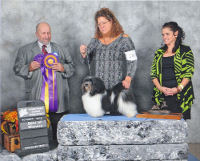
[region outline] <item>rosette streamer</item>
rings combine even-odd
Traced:
[[[36,61],[40,63],[41,65],[40,67],[43,78],[43,81],[41,93],[41,100],[44,101],[47,114],[50,110],[50,112],[56,112],[58,108],[57,93],[57,86],[56,75],[56,71],[52,70],[53,64],[58,62],[58,58],[57,53],[49,53],[44,56],[43,54],[39,54],[34,57],[34,61]]]

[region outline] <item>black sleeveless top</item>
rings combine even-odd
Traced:
[[[162,60],[162,86],[169,87],[169,88],[176,87],[177,85],[177,83],[174,70],[174,56],[169,56],[171,57],[163,57]]]

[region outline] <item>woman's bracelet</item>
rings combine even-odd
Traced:
[[[181,83],[177,88],[177,93],[181,92],[183,89],[184,87]]]
[[[177,92],[178,93],[181,91],[178,86],[177,88],[176,86]]]
[[[182,91],[184,87],[182,84],[179,85],[181,88]]]

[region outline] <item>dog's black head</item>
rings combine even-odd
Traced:
[[[90,94],[92,96],[94,96],[96,94],[104,93],[106,89],[105,88],[104,82],[99,78],[97,77],[93,77],[89,76],[85,78],[82,85],[82,92],[83,94],[87,92],[88,90]]]

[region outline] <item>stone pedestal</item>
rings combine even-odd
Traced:
[[[128,118],[124,116],[104,116],[100,118],[93,118],[85,114],[70,114],[64,116],[61,120],[58,125],[58,139],[59,145],[57,150],[58,156],[58,160],[128,160],[183,160],[187,160],[188,152],[189,154],[188,146],[186,142],[187,138],[187,123],[183,120],[170,120],[154,119],[132,118]]]
[[[52,150],[48,152],[41,153],[31,154],[24,156],[19,157],[17,154],[8,152],[7,150],[3,150],[1,154],[0,152],[0,161],[56,161],[58,160],[57,155],[57,149],[53,149],[55,150]]]
[[[150,160],[171,160],[169,161],[176,160],[186,160],[188,153],[188,147],[186,143],[182,144],[165,144],[143,145],[103,145],[71,146],[64,146],[60,145],[58,148],[58,159],[59,161],[86,160],[101,160],[99,161],[106,160],[114,160],[118,161],[123,160],[139,160],[143,161]]]
[[[26,156],[23,157],[23,161],[57,161],[57,149],[53,150],[50,150],[52,151],[42,153],[30,154]]]
[[[0,161],[22,161],[22,160],[19,156],[14,153],[11,153],[6,150],[2,150],[2,152],[0,154]]]

